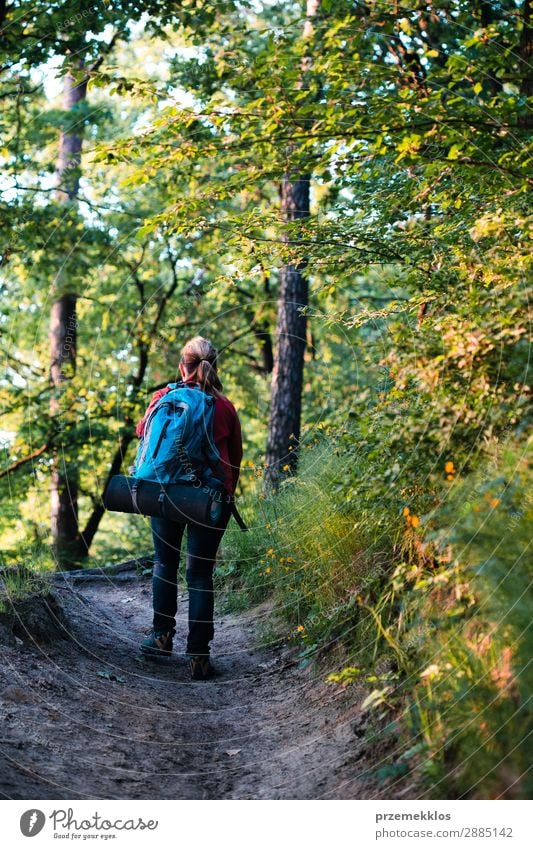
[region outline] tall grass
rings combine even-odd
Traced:
[[[527,459],[517,447],[500,449],[497,459],[454,487],[450,499],[430,521],[427,535],[438,557],[433,569],[424,568],[403,583],[402,590],[412,608],[411,623],[405,633],[405,641],[426,622],[431,627],[417,654],[419,675],[413,679],[412,699],[427,749],[425,766],[431,779],[430,792],[434,795],[484,797],[527,797],[533,790],[527,755],[533,723],[532,625],[533,597],[532,589],[533,569],[530,554],[532,508]]]
[[[48,554],[40,544],[34,544],[31,549],[27,551],[25,559],[15,563],[7,563],[3,555],[0,560],[0,614],[10,611],[13,604],[30,596],[39,595],[48,591],[48,586],[45,575],[49,568],[50,559]]]
[[[219,580],[235,608],[270,596],[285,628],[284,639],[295,641],[304,660],[336,645],[346,659],[329,678],[343,687],[362,676],[373,684],[363,709],[389,713],[389,727],[398,736],[386,776],[402,775],[411,770],[424,776],[428,796],[526,797],[533,789],[527,774],[527,744],[532,725],[532,633],[531,558],[527,558],[531,512],[527,462],[517,445],[495,446],[493,455],[462,481],[456,470],[432,483],[432,497],[419,500],[428,510],[419,516],[413,498],[410,507],[376,476],[367,458],[325,442],[305,454],[299,478],[286,483],[277,497],[262,499],[259,489],[243,508],[252,520],[248,535],[233,528],[227,532]],[[347,468],[353,486],[346,485]]]
[[[218,569],[219,586],[225,594],[227,604],[233,608],[242,608],[268,597],[273,598],[277,612],[285,621],[291,634],[309,646],[315,638],[323,645],[326,631],[331,639],[343,639],[357,614],[357,596],[374,576],[382,571],[382,553],[375,544],[375,534],[370,532],[366,517],[347,504],[343,496],[347,457],[334,452],[330,443],[325,442],[314,447],[304,456],[299,477],[287,481],[277,496],[264,498],[259,484],[256,491],[248,494],[242,506],[244,515],[251,517],[249,532],[243,533],[231,524],[224,538],[222,561]]]

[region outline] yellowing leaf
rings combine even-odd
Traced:
[[[457,160],[461,154],[461,149],[458,145],[454,144],[455,145],[452,145],[449,151],[447,156],[448,160]]]

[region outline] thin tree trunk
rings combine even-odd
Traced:
[[[301,420],[301,402],[307,326],[306,316],[301,313],[308,303],[308,282],[304,272],[307,263],[305,259],[296,264],[289,264],[281,269],[278,301],[274,368],[272,374],[272,392],[267,443],[265,481],[267,487],[275,490],[285,472],[294,473],[297,467]],[[281,214],[284,221],[292,222],[309,216],[310,204],[310,174],[299,175],[286,172],[283,177],[281,187]],[[320,0],[307,0],[307,17],[304,27],[304,37],[309,38],[313,32],[312,19],[317,13]],[[302,72],[308,71],[311,65],[311,57],[306,57],[302,64]]]
[[[83,530],[79,535],[76,554],[80,558],[87,557],[93,540],[105,511],[103,503],[103,495],[112,476],[119,473],[128,448],[135,436],[134,427],[129,427],[122,435],[118,446],[109,469],[103,489],[101,499],[95,505]]]
[[[530,97],[533,93],[533,71],[532,67],[533,47],[533,34],[531,24],[531,0],[525,0],[523,8],[522,19],[522,29],[520,43],[520,53],[522,61],[522,74],[521,91],[525,96]]]
[[[78,477],[77,464],[70,458],[67,444],[63,447],[59,442],[54,452],[54,463],[51,479],[51,527],[54,553],[60,568],[73,568],[75,564],[74,555],[78,533]],[[51,416],[62,416],[60,399],[64,382],[74,375],[76,367],[77,328],[77,295],[65,286],[60,271],[53,286],[59,294],[52,305],[50,327],[51,379],[55,392],[51,402]],[[61,132],[56,170],[57,189],[55,198],[61,203],[66,204],[75,202],[79,187],[82,140],[81,124],[73,117],[74,123]],[[87,80],[76,83],[70,71],[64,78],[63,107],[65,111],[73,110],[86,98]]]
[[[83,530],[78,532],[77,538],[76,557],[80,559],[87,557],[93,540],[105,511],[103,500],[106,488],[112,476],[119,473],[129,446],[135,437],[135,432],[131,418],[127,417],[124,423],[124,429],[120,435],[119,442],[108,471],[99,501],[96,502]],[[149,347],[143,339],[138,338],[138,349],[139,361],[136,374],[132,377],[132,383],[135,390],[140,389],[144,380],[148,362]],[[174,267],[172,284],[163,295],[158,311],[150,330],[151,337],[155,336],[158,326],[164,315],[166,307],[177,288],[178,280]],[[145,304],[144,291],[142,285],[133,271],[133,278],[139,291],[142,311]]]
[[[259,344],[260,352],[262,363],[262,369],[265,375],[271,374],[274,367],[274,356],[271,337],[270,333],[266,325],[263,325],[259,328],[254,328],[254,335]]]

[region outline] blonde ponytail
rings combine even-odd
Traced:
[[[217,371],[217,362],[218,352],[209,340],[197,335],[184,345],[181,354],[181,362],[185,367],[187,375],[186,379],[199,383],[203,390],[209,394],[217,395],[221,393],[222,387]]]

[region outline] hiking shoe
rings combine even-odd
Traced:
[[[192,680],[207,680],[217,675],[217,671],[210,662],[209,657],[204,655],[205,656],[193,656],[190,660],[190,669]]]
[[[158,632],[151,630],[147,637],[142,641],[141,648],[142,654],[152,657],[168,657],[171,655],[173,644],[172,636],[174,631],[164,632]]]

